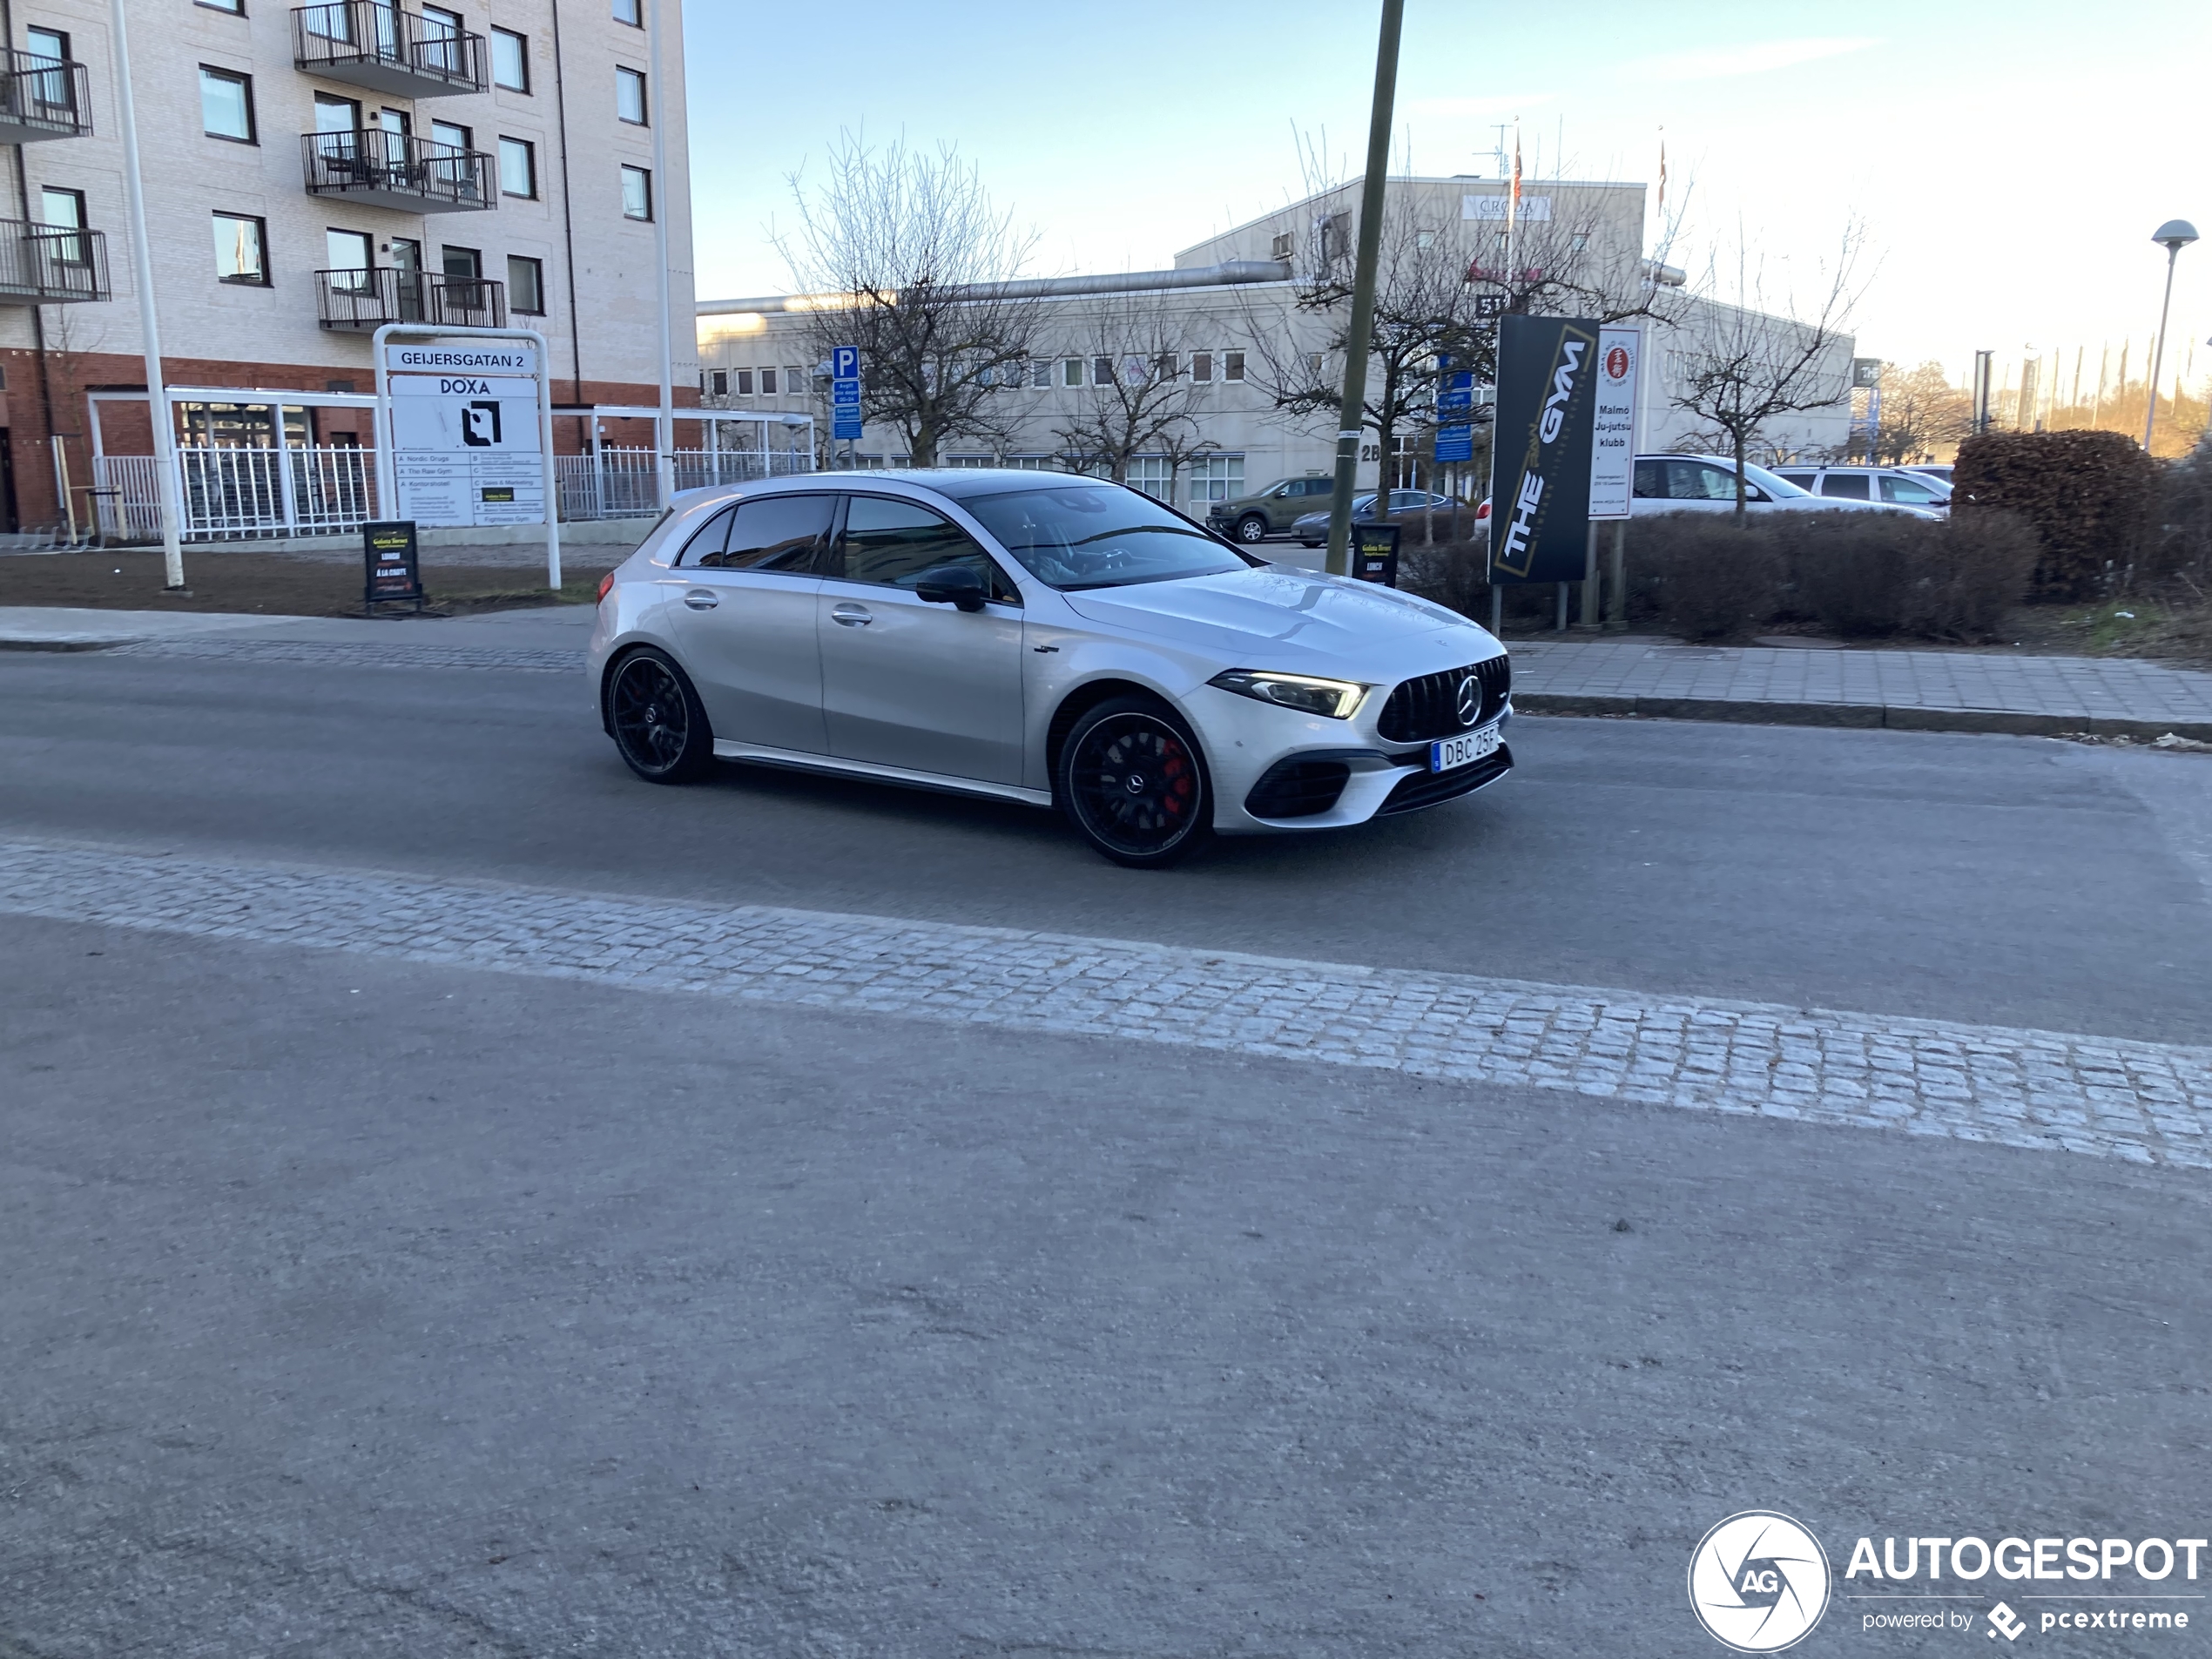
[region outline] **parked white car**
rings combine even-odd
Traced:
[[[1948,515],[1952,489],[1948,482],[1912,469],[1856,466],[1815,467],[1781,467],[1775,469],[1777,475],[1827,502],[1875,502],[1919,508],[1943,516]]]
[[[1736,507],[1736,472],[1733,462],[1720,456],[1666,454],[1637,455],[1634,463],[1631,516],[1685,512],[1733,513]],[[1942,512],[1900,502],[1817,496],[1783,475],[1747,462],[1744,472],[1746,512],[1858,510],[1899,513],[1924,519],[1940,518]],[[1493,508],[1487,498],[1477,508],[1477,525],[1487,525]]]

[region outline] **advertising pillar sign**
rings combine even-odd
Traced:
[[[863,435],[860,407],[860,379],[858,347],[842,345],[833,349],[831,368],[832,441],[836,442],[857,441]]]
[[[389,389],[393,496],[397,516],[425,526],[469,527],[543,523],[546,516],[547,470],[540,427],[539,354],[534,341],[458,338],[389,341],[385,347]]]
[[[1600,326],[1594,320],[1512,314],[1501,319],[1493,466],[1490,573],[1493,583],[1575,582],[1586,577]]]
[[[1630,517],[1635,453],[1635,424],[1642,341],[1638,329],[1626,327],[1602,327],[1598,333],[1588,517],[1594,521],[1622,520]]]

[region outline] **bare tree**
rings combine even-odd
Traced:
[[[1672,238],[1672,221],[1662,226],[1658,258],[1623,241],[1595,192],[1546,192],[1541,181],[1523,186],[1529,217],[1514,226],[1509,259],[1502,222],[1423,211],[1420,197],[1402,192],[1389,198],[1379,250],[1368,387],[1359,415],[1386,477],[1399,437],[1424,447],[1435,430],[1437,383],[1446,369],[1473,372],[1478,384],[1495,384],[1497,317],[1507,312],[1588,315],[1610,322],[1638,316],[1673,316],[1663,255]],[[1290,329],[1271,325],[1248,308],[1246,329],[1256,381],[1288,421],[1313,428],[1336,421],[1341,401],[1340,357],[1349,330],[1355,229],[1351,185],[1327,187],[1312,176],[1318,152],[1301,147],[1315,204],[1311,232],[1296,259],[1298,288]]]
[[[1836,361],[1858,292],[1853,282],[1863,235],[1856,225],[1844,230],[1836,259],[1822,267],[1815,301],[1801,310],[1791,292],[1770,293],[1763,259],[1753,253],[1740,230],[1725,280],[1708,280],[1702,304],[1682,317],[1670,347],[1683,365],[1675,405],[1707,423],[1730,454],[1736,470],[1736,516],[1740,523],[1746,514],[1745,464],[1751,450],[1770,441],[1770,424],[1786,415],[1835,407],[1849,400],[1849,368]]]
[[[901,141],[875,151],[848,132],[829,153],[826,180],[811,193],[799,172],[789,179],[800,223],[797,235],[774,239],[799,289],[813,300],[805,337],[819,359],[840,344],[858,346],[863,364],[862,418],[890,424],[904,435],[914,465],[933,465],[947,440],[965,437],[996,442],[1012,424],[1011,411],[994,394],[1027,361],[1039,324],[1039,304],[1031,286],[1019,281],[1037,240],[994,206],[975,168],[946,147],[933,156],[909,151]]]
[[[1211,387],[1194,380],[1184,314],[1171,308],[1155,293],[1126,293],[1106,299],[1093,314],[1087,334],[1088,383],[1053,430],[1074,461],[1104,471],[1116,483],[1127,483],[1130,462],[1139,455],[1164,457],[1173,475],[1193,456],[1219,446],[1201,435],[1198,422]]]
[[[1875,435],[1872,459],[1878,463],[1896,464],[1932,458],[1939,446],[1954,445],[1972,433],[1973,401],[1968,393],[1951,384],[1940,363],[1931,361],[1901,373],[1889,364],[1880,390],[1878,428]]]

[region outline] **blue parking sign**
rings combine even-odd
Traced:
[[[833,348],[832,354],[832,378],[840,380],[856,378],[859,374],[857,347],[841,346]]]

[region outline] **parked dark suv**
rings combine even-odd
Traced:
[[[1333,490],[1333,477],[1324,473],[1279,480],[1257,493],[1211,505],[1208,516],[1210,527],[1242,543],[1257,543],[1271,534],[1289,532],[1298,517],[1326,506]]]

